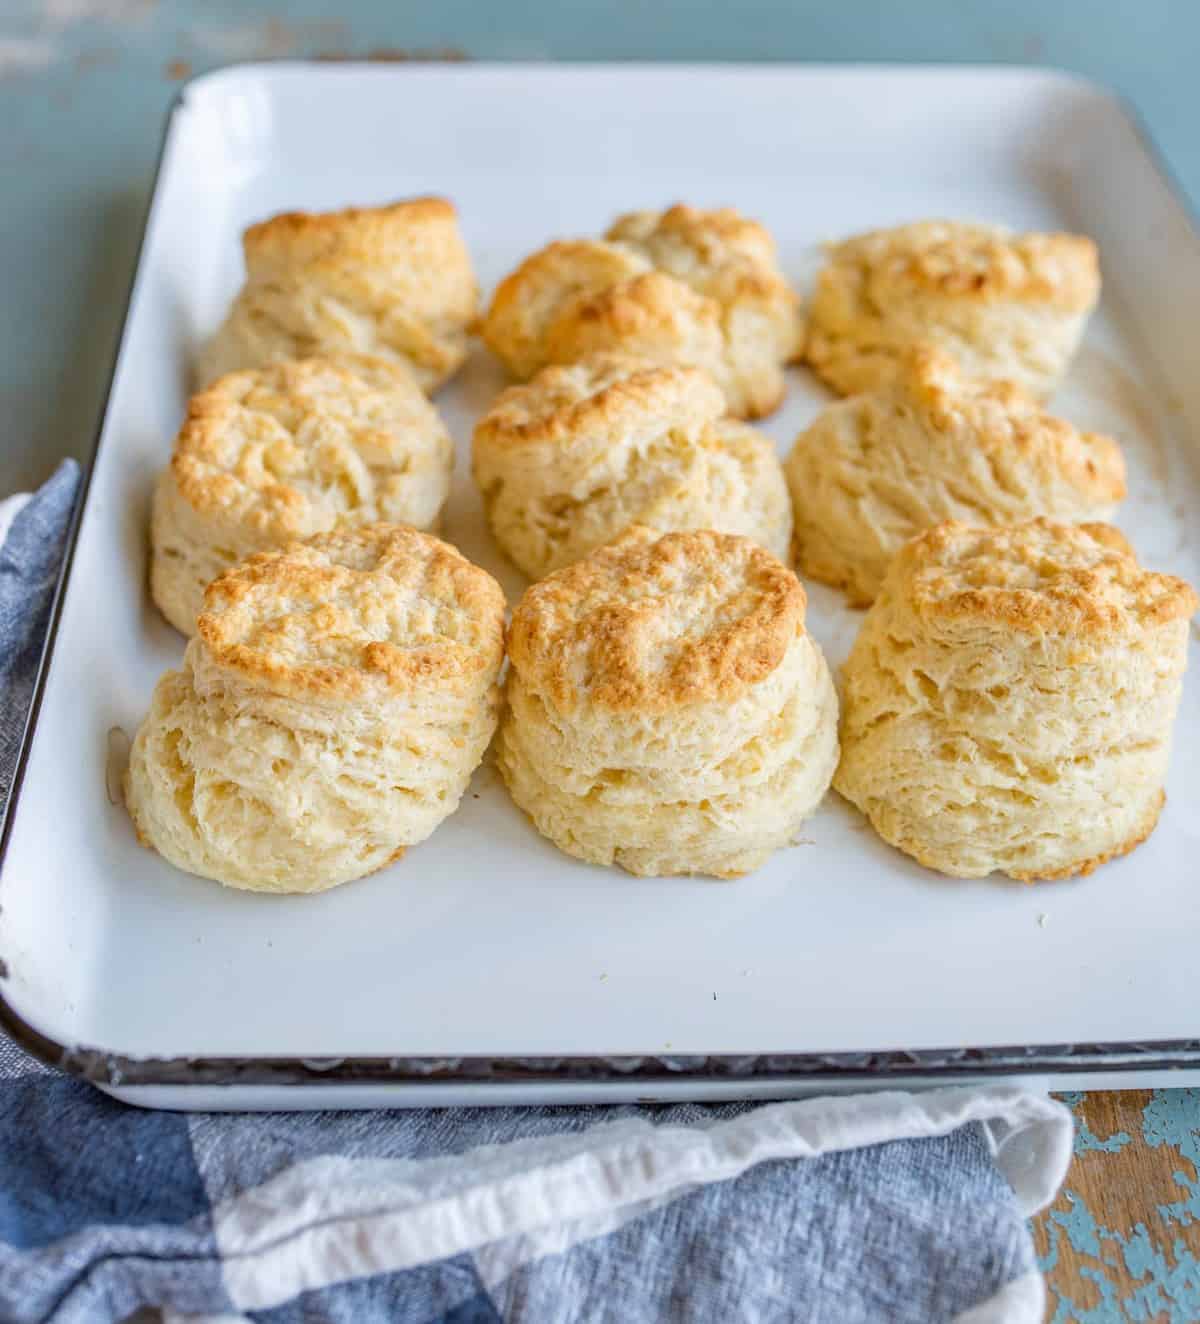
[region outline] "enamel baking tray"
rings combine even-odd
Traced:
[[[193,81],[172,111],[112,386],[87,482],[3,839],[0,914],[3,1026],[31,1051],[130,1101],[176,1107],[273,1107],[749,1096],[1005,1076],[1109,1086],[1200,1080],[1200,658],[1192,657],[1162,823],[1146,845],[1082,881],[1036,885],[945,880],[883,845],[835,794],[806,827],[804,840],[743,881],[640,880],[569,860],[535,834],[485,763],[458,813],[390,870],[314,898],[272,898],[235,893],[176,871],[137,845],[126,814],[105,789],[161,671],[179,662],[184,642],[158,618],[145,593],[145,534],[150,494],[182,414],[188,360],[240,283],[239,230],[280,208],[326,208],[437,191],[456,201],[485,292],[521,257],[555,236],[599,234],[617,211],[678,201],[736,205],[774,230],[786,270],[802,289],[812,280],[822,240],[904,220],[945,215],[1089,232],[1101,244],[1106,294],[1056,406],[1079,423],[1114,433],[1126,447],[1132,483],[1119,520],[1147,564],[1200,581],[1200,381],[1193,344],[1200,307],[1200,239],[1124,108],[1093,85],[1052,73],[1005,69],[813,67],[370,67],[273,64],[232,69]],[[517,594],[523,585],[492,547],[466,473],[469,427],[503,382],[482,348],[439,400],[460,448],[446,535]],[[835,665],[843,659],[861,618],[817,585],[811,588],[810,626]],[[793,370],[787,406],[764,424],[783,451],[827,396],[803,369]]]

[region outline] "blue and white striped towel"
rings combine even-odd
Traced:
[[[484,1109],[248,1115],[154,1113],[127,1108],[0,1043],[0,1321],[103,1324],[155,1306],[166,1320],[260,1321],[264,1324],[498,1324],[632,1324],[778,1320],[993,1324],[1042,1320],[1044,1294],[1025,1217],[1052,1200],[1069,1162],[1072,1125],[1067,1109],[1039,1093],[1004,1086],[836,1097],[770,1105]],[[0,506],[0,790],[6,794],[78,472],[66,464],[28,504]]]

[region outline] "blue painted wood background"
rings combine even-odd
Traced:
[[[378,57],[446,55],[496,59],[861,60],[1014,62],[1067,68],[1108,84],[1132,102],[1194,203],[1200,201],[1200,3],[1191,0],[1011,0],[1002,5],[972,0],[828,0],[821,4],[768,0],[713,4],[670,0],[552,3],[546,0],[388,2],[384,0],[294,0],[290,3],[177,0],[0,0],[0,494],[41,481],[61,455],[88,450],[115,343],[164,112],[182,79],[234,61],[315,55]],[[1121,1126],[1101,1136],[1088,1121],[1093,1100],[1072,1100],[1083,1123],[1067,1193],[1039,1226],[1056,1321],[1200,1320],[1200,1091],[1159,1091],[1102,1106]]]

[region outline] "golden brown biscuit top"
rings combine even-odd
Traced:
[[[567,366],[547,366],[529,382],[505,389],[475,427],[475,445],[502,447],[568,443],[580,437],[611,436],[615,443],[651,422],[664,431],[676,428],[696,428],[724,414],[724,398],[720,388],[699,368],[657,364],[631,355],[600,352]]]
[[[247,559],[209,584],[197,625],[198,636],[217,666],[271,693],[309,700],[361,699],[381,693],[456,693],[476,688],[498,670],[503,654],[505,600],[497,581],[445,542],[405,525],[375,524],[325,534]]]
[[[242,236],[248,266],[252,260],[304,265],[329,259],[335,255],[371,260],[386,256],[389,250],[412,233],[448,225],[457,226],[457,214],[453,204],[443,198],[429,196],[397,201],[380,207],[349,207],[334,211],[317,213],[301,211],[283,212],[247,227]]]
[[[587,343],[593,331],[621,340],[637,339],[640,353],[646,353],[645,345],[677,346],[688,343],[698,331],[720,334],[722,326],[722,310],[716,301],[698,293],[685,282],[660,271],[650,271],[571,302],[552,330],[558,338],[567,337],[567,343]]]
[[[706,531],[661,534],[634,525],[612,543],[530,587],[513,613],[509,655],[520,676],[565,711],[585,702],[615,712],[661,712],[690,705],[732,701],[773,672],[804,627],[806,595],[795,575],[772,555],[746,538]]]
[[[542,340],[556,331],[569,336],[576,350],[587,343],[588,324],[603,324],[606,334],[680,336],[692,334],[685,324],[691,317],[719,327],[732,310],[745,308],[785,329],[789,356],[800,345],[798,298],[778,268],[774,241],[766,228],[731,209],[704,210],[678,204],[664,211],[631,212],[617,218],[603,240],[555,241],[528,258],[497,287],[482,327],[483,338],[522,376],[528,376],[547,361],[577,357],[559,353],[564,345],[548,346]]]
[[[528,257],[497,286],[481,328],[485,341],[512,364],[523,377],[531,374],[545,362],[543,338],[554,321],[569,316],[595,295],[652,270],[647,260],[622,246],[590,240],[555,241]]]
[[[924,618],[968,621],[1033,634],[1057,634],[1084,638],[1136,632],[1190,616],[1197,608],[1197,595],[1183,579],[1142,569],[1126,539],[1112,526],[1099,523],[1067,525],[1040,518],[1024,524],[997,528],[981,528],[950,520],[914,538],[901,550],[889,576],[892,592]]]
[[[921,417],[930,431],[940,434],[959,433],[969,437],[972,445],[989,454],[1014,448],[1042,465],[1050,466],[1090,501],[1100,506],[1119,502],[1126,495],[1125,462],[1118,442],[1102,434],[1082,432],[1066,421],[1048,413],[1015,383],[1004,381],[976,381],[965,378],[956,359],[946,351],[922,345],[908,355],[894,387],[899,399]]]
[[[372,504],[414,451],[451,446],[445,427],[405,365],[368,356],[349,354],[281,363],[227,375],[191,399],[170,466],[179,493],[199,514],[240,521],[251,534],[278,543],[326,527],[340,516]]]
[[[604,237],[633,249],[645,256],[656,268],[727,306],[743,299],[772,302],[792,309],[799,301],[778,268],[775,242],[768,229],[731,208],[706,210],[678,203],[664,211],[638,211],[619,216]]]
[[[772,266],[776,260],[776,246],[770,232],[759,223],[743,216],[733,207],[705,210],[682,204],[676,204],[663,211],[645,210],[626,213],[616,218],[604,237],[640,248],[656,266],[669,270],[681,260],[683,251],[691,252],[694,261],[714,265],[737,257]]]
[[[315,292],[326,291],[384,316],[400,294],[407,306],[398,312],[433,315],[450,321],[472,317],[478,296],[469,256],[460,232],[456,210],[447,199],[421,196],[374,208],[351,207],[326,213],[286,212],[250,226],[242,235],[245,262],[250,281],[278,288],[307,288]]]
[[[497,287],[495,300],[503,303],[503,293],[516,286],[523,298],[531,303],[530,316],[548,316],[551,310],[537,307],[542,297],[552,296],[556,301],[601,290],[651,270],[651,264],[638,254],[620,245],[589,239],[555,240],[528,257]]]
[[[823,281],[853,280],[863,287],[863,295],[880,308],[915,294],[933,294],[983,301],[1006,299],[1050,303],[1071,311],[1084,311],[1094,306],[1100,287],[1098,252],[1091,238],[1065,233],[1014,234],[1001,227],[950,221],[926,221],[865,233],[829,247],[830,264],[819,278]]]

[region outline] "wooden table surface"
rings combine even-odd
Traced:
[[[1061,1194],[1052,1207],[1033,1220],[1035,1240],[1048,1287],[1047,1320],[1057,1324],[1115,1324],[1125,1321],[1183,1322],[1200,1320],[1200,1090],[1158,1090],[1059,1095],[1074,1111],[1077,1129],[1074,1159]]]

